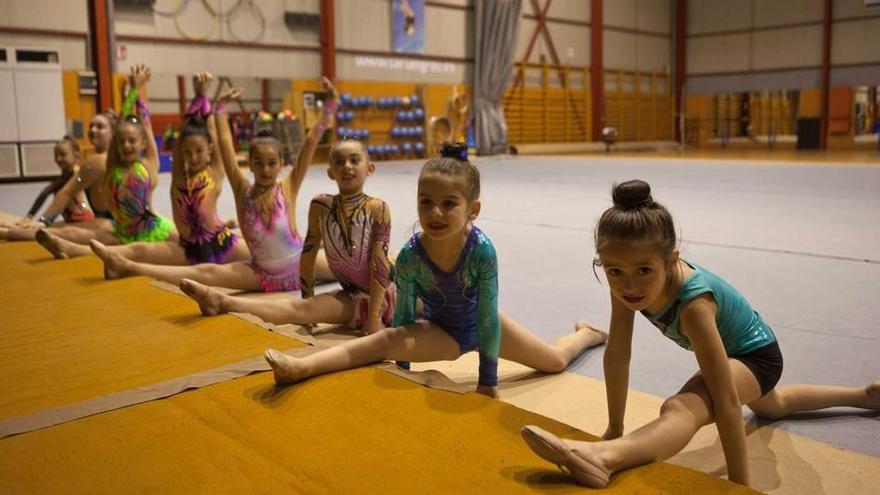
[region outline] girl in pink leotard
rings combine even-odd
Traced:
[[[375,169],[362,143],[355,141],[341,141],[331,149],[329,175],[339,186],[339,195],[320,194],[312,200],[309,212],[309,226],[300,266],[301,274],[302,299],[266,301],[230,296],[193,281],[184,281],[181,286],[184,291],[198,301],[204,314],[213,315],[230,311],[252,313],[271,323],[295,323],[299,324],[330,323],[343,324],[372,333],[390,324],[396,296],[394,285],[390,280],[391,265],[387,256],[390,233],[390,209],[383,200],[365,195],[363,189],[365,180]],[[342,285],[342,290],[315,295],[313,291],[316,261],[321,243],[330,269]]]

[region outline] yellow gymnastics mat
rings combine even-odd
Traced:
[[[288,338],[261,330],[237,318],[226,316],[208,319],[201,316],[195,302],[149,287],[149,280],[141,277],[112,281],[103,281],[101,264],[97,258],[85,257],[61,261],[55,260],[35,242],[0,243],[0,293],[0,420],[61,406],[218,367],[260,355],[268,347],[289,348],[302,345]]]
[[[589,439],[589,435],[550,419],[503,402],[470,393],[462,395],[425,387],[373,367],[316,378],[290,388],[275,388],[270,372],[254,375],[0,439],[0,493],[103,493],[112,492],[209,493],[275,492],[294,493],[410,493],[581,493],[583,489],[530,452],[518,434],[522,424],[536,424],[567,437]],[[178,380],[235,363],[258,361],[263,349],[272,346],[307,353],[311,348],[232,316],[201,318],[195,303],[153,287],[143,278],[104,282],[99,261],[91,257],[55,262],[35,243],[0,243],[0,268],[3,274],[0,316],[0,421],[55,408],[170,380]],[[609,493],[745,493],[749,490],[708,474],[666,464],[652,464],[614,477]]]
[[[288,388],[276,388],[269,373],[259,374],[33,432],[0,440],[0,493],[96,493],[137,491],[160,493],[584,493],[553,467],[533,455],[518,436],[523,424],[537,424],[553,432],[584,440],[591,437],[570,427],[510,405],[475,394],[459,395],[424,387],[374,368],[366,368],[319,377]],[[609,493],[749,493],[747,489],[706,474],[666,464],[653,464],[613,477]]]

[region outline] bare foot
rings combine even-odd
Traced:
[[[303,378],[301,369],[297,369],[297,359],[289,356],[279,351],[273,349],[265,350],[264,356],[266,360],[272,367],[276,384],[281,385],[293,384]]]
[[[603,343],[607,341],[608,337],[607,333],[599,329],[594,327],[588,322],[581,320],[575,322],[575,331],[587,331],[594,332],[595,336],[591,340],[593,341],[592,345],[598,345]]]
[[[69,258],[68,254],[64,252],[59,243],[60,239],[52,234],[47,229],[39,229],[35,235],[36,241],[53,255],[57,259],[65,259]]]
[[[197,302],[203,315],[208,316],[214,316],[227,312],[224,308],[224,300],[227,296],[220,292],[205,285],[189,279],[183,279],[180,284],[180,289],[187,295]]]
[[[90,240],[90,246],[93,252],[103,261],[104,267],[104,277],[108,280],[116,279],[124,277],[128,274],[126,267],[127,260],[123,256],[108,249],[107,246],[96,240]]]
[[[868,398],[870,407],[874,409],[880,410],[880,380],[877,380],[870,384],[866,388],[866,394]]]

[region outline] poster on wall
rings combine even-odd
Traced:
[[[425,0],[392,0],[392,35],[393,51],[400,53],[424,53]]]

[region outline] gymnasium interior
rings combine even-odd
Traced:
[[[291,147],[318,122],[326,97],[320,77],[332,79],[340,94],[339,106],[302,184],[295,219],[304,231],[310,198],[337,188],[327,175],[329,149],[339,140],[359,139],[377,167],[364,189],[392,207],[391,250],[396,253],[419,228],[416,192],[420,169],[448,141],[464,141],[482,178],[480,229],[491,237],[498,254],[501,309],[548,343],[572,331],[578,319],[607,330],[611,313],[608,284],[595,262],[594,229],[616,183],[641,178],[674,216],[682,258],[707,266],[739,290],[773,329],[786,359],[780,385],[808,383],[854,387],[880,378],[880,26],[880,0],[0,0],[0,224],[14,224],[58,171],[53,150],[61,136],[72,136],[85,156],[90,155],[89,122],[103,110],[122,108],[130,68],[142,63],[152,70],[147,93],[161,164],[151,208],[171,218],[171,150],[191,98],[195,74],[210,71],[218,88],[242,87],[244,96],[228,108],[238,152],[247,174],[247,143],[260,128],[271,128]],[[570,439],[599,440],[608,423],[602,346],[585,351],[560,374],[545,374],[503,359],[499,365],[499,400],[476,394],[478,359],[473,351],[454,361],[414,363],[409,372],[387,362],[277,387],[261,353],[270,346],[300,356],[361,337],[339,326],[275,325],[243,312],[207,318],[178,288],[143,276],[105,281],[102,262],[94,255],[57,260],[35,241],[0,244],[0,493],[583,493],[570,476],[532,453],[519,434],[529,423]],[[607,493],[871,494],[880,486],[880,412],[838,407],[768,421],[743,408],[751,486],[730,483],[717,428],[705,425],[680,454],[613,475]],[[695,358],[636,314],[625,424],[628,432],[656,418],[663,402],[699,369]],[[224,220],[237,217],[232,188],[226,182],[216,208]],[[246,297],[274,299],[292,294],[252,294]],[[340,288],[334,283],[317,286],[318,293]]]

